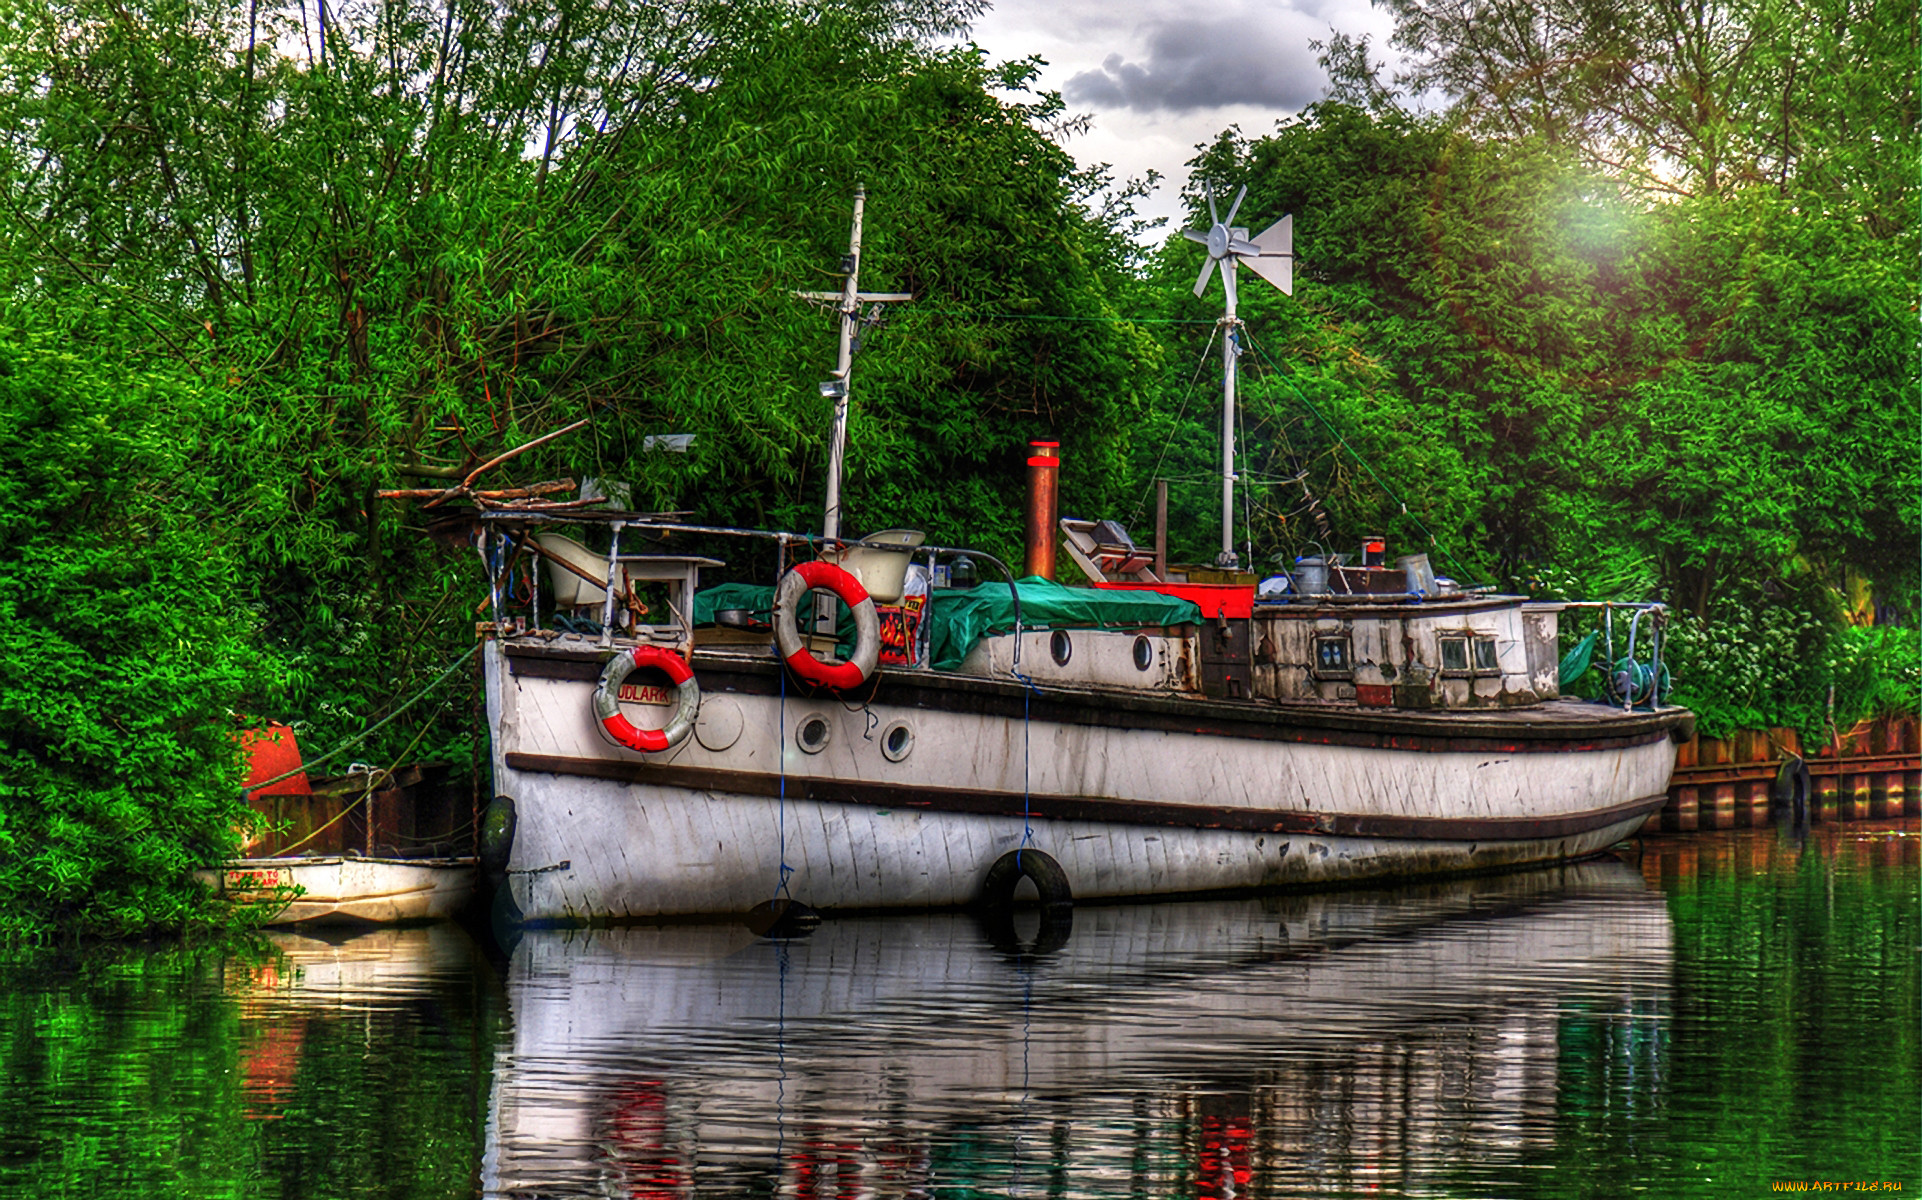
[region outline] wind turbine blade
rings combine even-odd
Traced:
[[[1264,255],[1245,258],[1240,261],[1285,294],[1292,295],[1292,277],[1293,255]]]
[[[1255,237],[1254,240],[1263,255],[1292,255],[1292,213],[1285,216]]]
[[[1204,294],[1211,275],[1215,267],[1215,261],[1212,257],[1207,259],[1204,263],[1194,288],[1194,293],[1198,298]]]
[[[1206,233],[1190,230],[1183,230],[1182,235],[1189,240],[1205,245],[1207,244],[1209,239]]]
[[[1246,185],[1243,185],[1238,192],[1230,208],[1228,215],[1223,223],[1232,226],[1236,215],[1241,204],[1245,198],[1247,190]]]
[[[1222,271],[1227,307],[1230,312],[1236,311],[1237,299],[1235,260],[1231,258],[1224,262]]]
[[[1252,241],[1238,238],[1229,240],[1228,249],[1234,254],[1244,256],[1255,256],[1263,253],[1260,245]]]
[[[1215,200],[1211,185],[1204,185],[1209,207],[1211,225],[1217,225],[1221,223],[1217,213]]]

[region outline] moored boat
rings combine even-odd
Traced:
[[[398,923],[446,919],[457,915],[474,895],[477,879],[470,804],[455,802],[442,770],[412,763],[390,771],[357,764],[344,776],[310,780],[294,729],[281,724],[239,735],[250,766],[244,795],[256,818],[242,846],[243,855],[195,875],[223,900],[253,911],[264,925],[315,923]]]
[[[838,398],[823,535],[695,526],[654,514],[540,501],[487,505],[472,522],[493,593],[484,660],[495,796],[484,841],[508,917],[539,924],[747,911],[784,901],[837,910],[1006,903],[1026,879],[1042,903],[1464,873],[1584,856],[1635,832],[1663,802],[1686,711],[1663,704],[1659,605],[1621,605],[1629,653],[1606,658],[1620,702],[1597,705],[1560,696],[1557,605],[1460,589],[1434,576],[1423,554],[1388,563],[1384,540],[1367,538],[1356,563],[1319,555],[1264,585],[1239,572],[1232,534],[1234,352],[1224,346],[1223,548],[1214,568],[1181,573],[1138,549],[1115,523],[1061,519],[1054,507],[1057,444],[1032,445],[1027,550],[1022,577],[974,548],[935,545],[912,529],[843,538],[839,494],[851,332],[869,296],[858,291],[859,199],[836,374],[822,392]],[[1230,332],[1238,261],[1287,286],[1288,219],[1248,241],[1230,211],[1205,240],[1228,285]],[[1092,586],[1067,588],[1051,580],[1060,538]],[[1004,578],[966,588],[960,576],[985,564]]]
[[[229,860],[218,869],[199,872],[199,876],[229,902],[273,910],[265,925],[335,922],[396,923],[447,919],[456,916],[475,893],[476,869],[474,858],[370,858],[353,854]]]
[[[918,662],[874,666],[853,689],[813,686],[773,644],[744,644],[738,629],[673,624],[595,636],[536,628],[490,636],[484,656],[498,823],[512,811],[512,838],[500,863],[515,909],[531,922],[748,911],[780,893],[819,909],[964,905],[1025,873],[1044,899],[1137,896],[1475,871],[1590,854],[1635,831],[1663,804],[1683,709],[1610,706],[1558,697],[1555,607],[1494,595],[1394,602],[1258,604],[1205,616],[1194,602],[1152,591],[1153,602],[1031,578],[1001,586],[1003,609],[965,651],[953,645],[957,610],[980,608],[997,585],[934,592],[927,606],[931,645]],[[606,680],[607,665],[642,649],[685,661],[685,679],[671,687]],[[489,539],[512,543],[530,523],[526,514],[489,514]],[[610,716],[640,732],[664,731],[658,749],[620,743],[608,731]],[[1076,618],[1038,616],[1078,589],[1091,606]],[[1015,623],[1016,599],[1050,629]],[[614,555],[615,570],[669,560]],[[668,531],[632,514],[606,523]],[[692,589],[672,608],[695,612]]]

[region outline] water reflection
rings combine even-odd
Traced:
[[[476,959],[473,943],[458,926],[441,925],[348,932],[333,936],[272,930],[261,934],[262,953],[248,958],[230,957],[222,963],[223,991],[236,1002],[243,1032],[237,1056],[245,1115],[256,1120],[278,1120],[294,1093],[308,1035],[325,1024],[360,1017],[369,1034],[432,998],[437,989],[465,985]]]
[[[806,939],[773,944],[728,926],[529,933],[513,951],[507,982],[513,1034],[496,1059],[482,1186],[494,1196],[749,1194],[906,1196],[982,1192],[1019,1195],[1284,1195],[1452,1191],[1464,1176],[1539,1160],[1572,1096],[1599,1109],[1632,1109],[1663,1093],[1673,948],[1668,908],[1635,870],[1611,861],[1406,890],[1080,909],[1058,950],[1024,954],[965,916],[947,914],[830,921]]]
[[[1065,941],[1027,924],[992,937],[955,915],[828,922],[809,940],[773,945],[726,926],[529,936],[508,961],[484,955],[452,925],[324,938],[288,932],[251,947],[126,947],[0,955],[0,1196],[287,1197],[609,1196],[1277,1196],[1367,1194],[1545,1198],[1765,1195],[1780,1181],[1859,1180],[1922,1188],[1922,898],[1922,821],[1816,829],[1804,844],[1767,829],[1646,840],[1616,862],[1424,889],[1077,911]]]

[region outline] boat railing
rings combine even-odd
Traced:
[[[1601,611],[1608,694],[1627,712],[1642,706],[1652,709],[1660,706],[1669,689],[1668,673],[1662,661],[1663,629],[1667,619],[1668,606],[1660,602],[1571,601],[1560,603],[1563,609],[1592,609]],[[1624,656],[1617,660],[1614,616],[1618,610],[1629,615]],[[1647,661],[1638,660],[1637,647],[1645,619],[1647,626]]]
[[[1014,665],[1019,666],[1022,625],[1020,596],[1015,574],[1006,562],[979,548],[930,544],[903,547],[899,542],[692,524],[643,513],[496,508],[476,514],[480,524],[480,551],[488,572],[493,623],[496,629],[507,627],[508,598],[504,593],[504,583],[521,554],[531,554],[579,577],[603,592],[599,639],[603,647],[612,646],[622,564],[650,560],[689,563],[688,586],[682,604],[687,611],[675,611],[676,624],[691,643],[693,624],[693,587],[700,565],[721,565],[719,560],[684,555],[620,554],[623,532],[719,537],[773,542],[775,551],[773,581],[776,586],[788,567],[790,550],[798,547],[838,553],[864,547],[926,560],[931,578],[940,560],[961,558],[991,564],[1006,580],[1013,601]],[[554,525],[599,526],[611,531],[604,576],[599,579],[541,546],[534,534],[536,527]],[[540,631],[541,572],[530,569],[530,614],[533,630]]]

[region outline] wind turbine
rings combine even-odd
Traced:
[[[1222,548],[1215,565],[1231,571],[1239,567],[1233,536],[1235,372],[1239,353],[1236,276],[1238,266],[1244,264],[1285,293],[1292,295],[1292,214],[1283,217],[1251,240],[1246,229],[1232,226],[1247,190],[1245,184],[1238,192],[1225,219],[1219,216],[1211,186],[1206,188],[1211,226],[1208,231],[1184,230],[1183,237],[1206,246],[1208,254],[1193,290],[1198,297],[1204,294],[1216,266],[1220,265],[1225,293],[1225,313],[1219,324],[1223,328],[1222,517]]]

